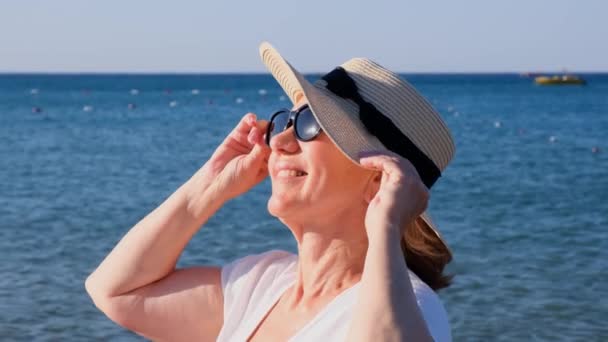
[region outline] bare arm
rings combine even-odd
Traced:
[[[361,281],[360,293],[349,335],[349,341],[429,341],[433,340],[417,303],[400,245],[400,240],[407,226],[413,222],[426,208],[429,195],[416,170],[410,162],[391,152],[372,152],[360,160],[362,165],[379,171],[371,184],[376,188],[374,197],[369,200],[365,223],[369,244]]]
[[[209,193],[200,195],[200,213],[195,213],[188,201],[188,191],[197,180],[196,174],[191,181],[183,185],[163,203],[138,223],[127,233],[98,267],[88,278],[85,285],[96,306],[115,322],[150,338],[178,340],[173,334],[178,333],[186,340],[202,336],[212,336],[218,332],[223,322],[223,301],[220,283],[220,269],[215,267],[205,267],[174,270],[178,259],[187,244],[200,227],[222,204],[222,200]],[[201,189],[209,189],[208,185],[202,184]],[[202,169],[198,176],[205,176]],[[193,325],[195,319],[201,321]]]
[[[204,193],[209,184],[200,184],[204,192],[201,196],[199,213],[195,213],[193,208],[188,202],[188,190],[196,180],[196,176],[191,180],[183,185],[159,206],[134,226],[120,241],[95,271],[87,280],[87,289],[111,297],[127,293],[140,287],[161,279],[174,270],[176,264],[184,248],[199,228],[203,224],[221,207],[223,200],[213,193]]]
[[[266,175],[264,160],[267,154],[267,148],[261,145],[260,127],[265,125],[261,122],[256,122],[255,117],[250,114],[245,116],[205,165],[189,180],[159,206],[134,226],[121,240],[86,281],[85,286],[96,306],[110,318],[119,324],[151,339],[176,341],[215,340],[223,324],[223,299],[219,267],[195,267],[179,270],[175,269],[178,260],[186,245],[198,230],[226,201],[239,195],[261,181]]]
[[[400,234],[386,234],[370,241],[361,282],[359,301],[356,306],[348,341],[433,341],[422,314],[419,309],[400,246]]]

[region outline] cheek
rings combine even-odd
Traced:
[[[347,164],[338,165],[318,171],[318,176],[310,179],[310,183],[306,188],[307,192],[312,195],[313,202],[320,203],[335,202],[330,205],[343,205],[350,203],[359,199],[364,200],[364,194],[365,184],[366,177],[362,170],[346,159]]]
[[[341,200],[351,201],[355,199],[359,196],[363,196],[363,190],[365,186],[365,181],[369,172],[355,164],[350,160],[331,142],[327,136],[323,134],[319,138],[317,143],[313,142],[302,149],[310,148],[303,152],[307,153],[308,160],[312,162],[310,165],[314,165],[317,177],[312,178],[310,184],[315,187],[309,190],[318,195],[317,192],[323,192],[325,196]]]

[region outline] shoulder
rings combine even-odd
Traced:
[[[451,331],[446,310],[441,300],[435,291],[434,291],[413,272],[410,269],[409,273],[412,285],[416,298],[419,307],[430,331],[435,341],[451,341]]]
[[[222,267],[222,286],[226,285],[227,282],[238,280],[238,278],[253,272],[256,273],[277,272],[287,267],[294,262],[297,261],[297,255],[291,253],[286,251],[278,250],[271,250],[264,253],[249,255],[236,259]]]
[[[257,285],[269,286],[278,278],[292,270],[297,262],[297,255],[286,251],[278,250],[272,250],[263,253],[245,256],[237,259],[223,266],[221,272],[221,283],[224,293],[224,297],[229,296],[233,292],[240,292]]]

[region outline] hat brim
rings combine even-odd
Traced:
[[[260,54],[264,63],[288,96],[295,105],[297,92],[301,92],[322,129],[327,135],[352,162],[359,164],[359,152],[375,150],[380,151],[388,151],[376,137],[368,133],[358,117],[358,107],[354,102],[340,98],[322,87],[312,84],[299,72],[288,63],[270,44],[265,42],[260,45]]]
[[[298,92],[302,93],[316,119],[325,133],[346,157],[353,162],[362,167],[359,162],[359,153],[365,151],[388,151],[384,145],[374,136],[369,133],[358,118],[358,107],[354,102],[340,98],[323,87],[312,84],[285,59],[279,53],[274,47],[267,42],[263,42],[259,47],[259,51],[262,61],[280,85],[294,105],[297,101],[296,96]],[[451,255],[450,250],[426,212],[417,219],[418,223],[432,231],[439,241]]]

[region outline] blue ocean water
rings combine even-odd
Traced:
[[[277,108],[290,106],[271,76],[263,75],[0,75],[0,341],[136,341],[144,339],[115,325],[93,306],[85,291],[84,280],[129,228],[166,198],[205,162],[209,155],[244,113],[251,111],[264,118]],[[404,75],[437,107],[453,132],[457,147],[456,157],[432,191],[430,211],[456,257],[448,270],[456,275],[454,285],[440,293],[448,311],[455,341],[608,341],[608,266],[608,75],[589,74],[587,86],[541,87],[517,75]],[[195,237],[183,254],[179,265],[220,264],[240,256],[275,248],[294,249],[291,233],[265,211],[269,188],[268,180],[245,195],[225,205]]]

